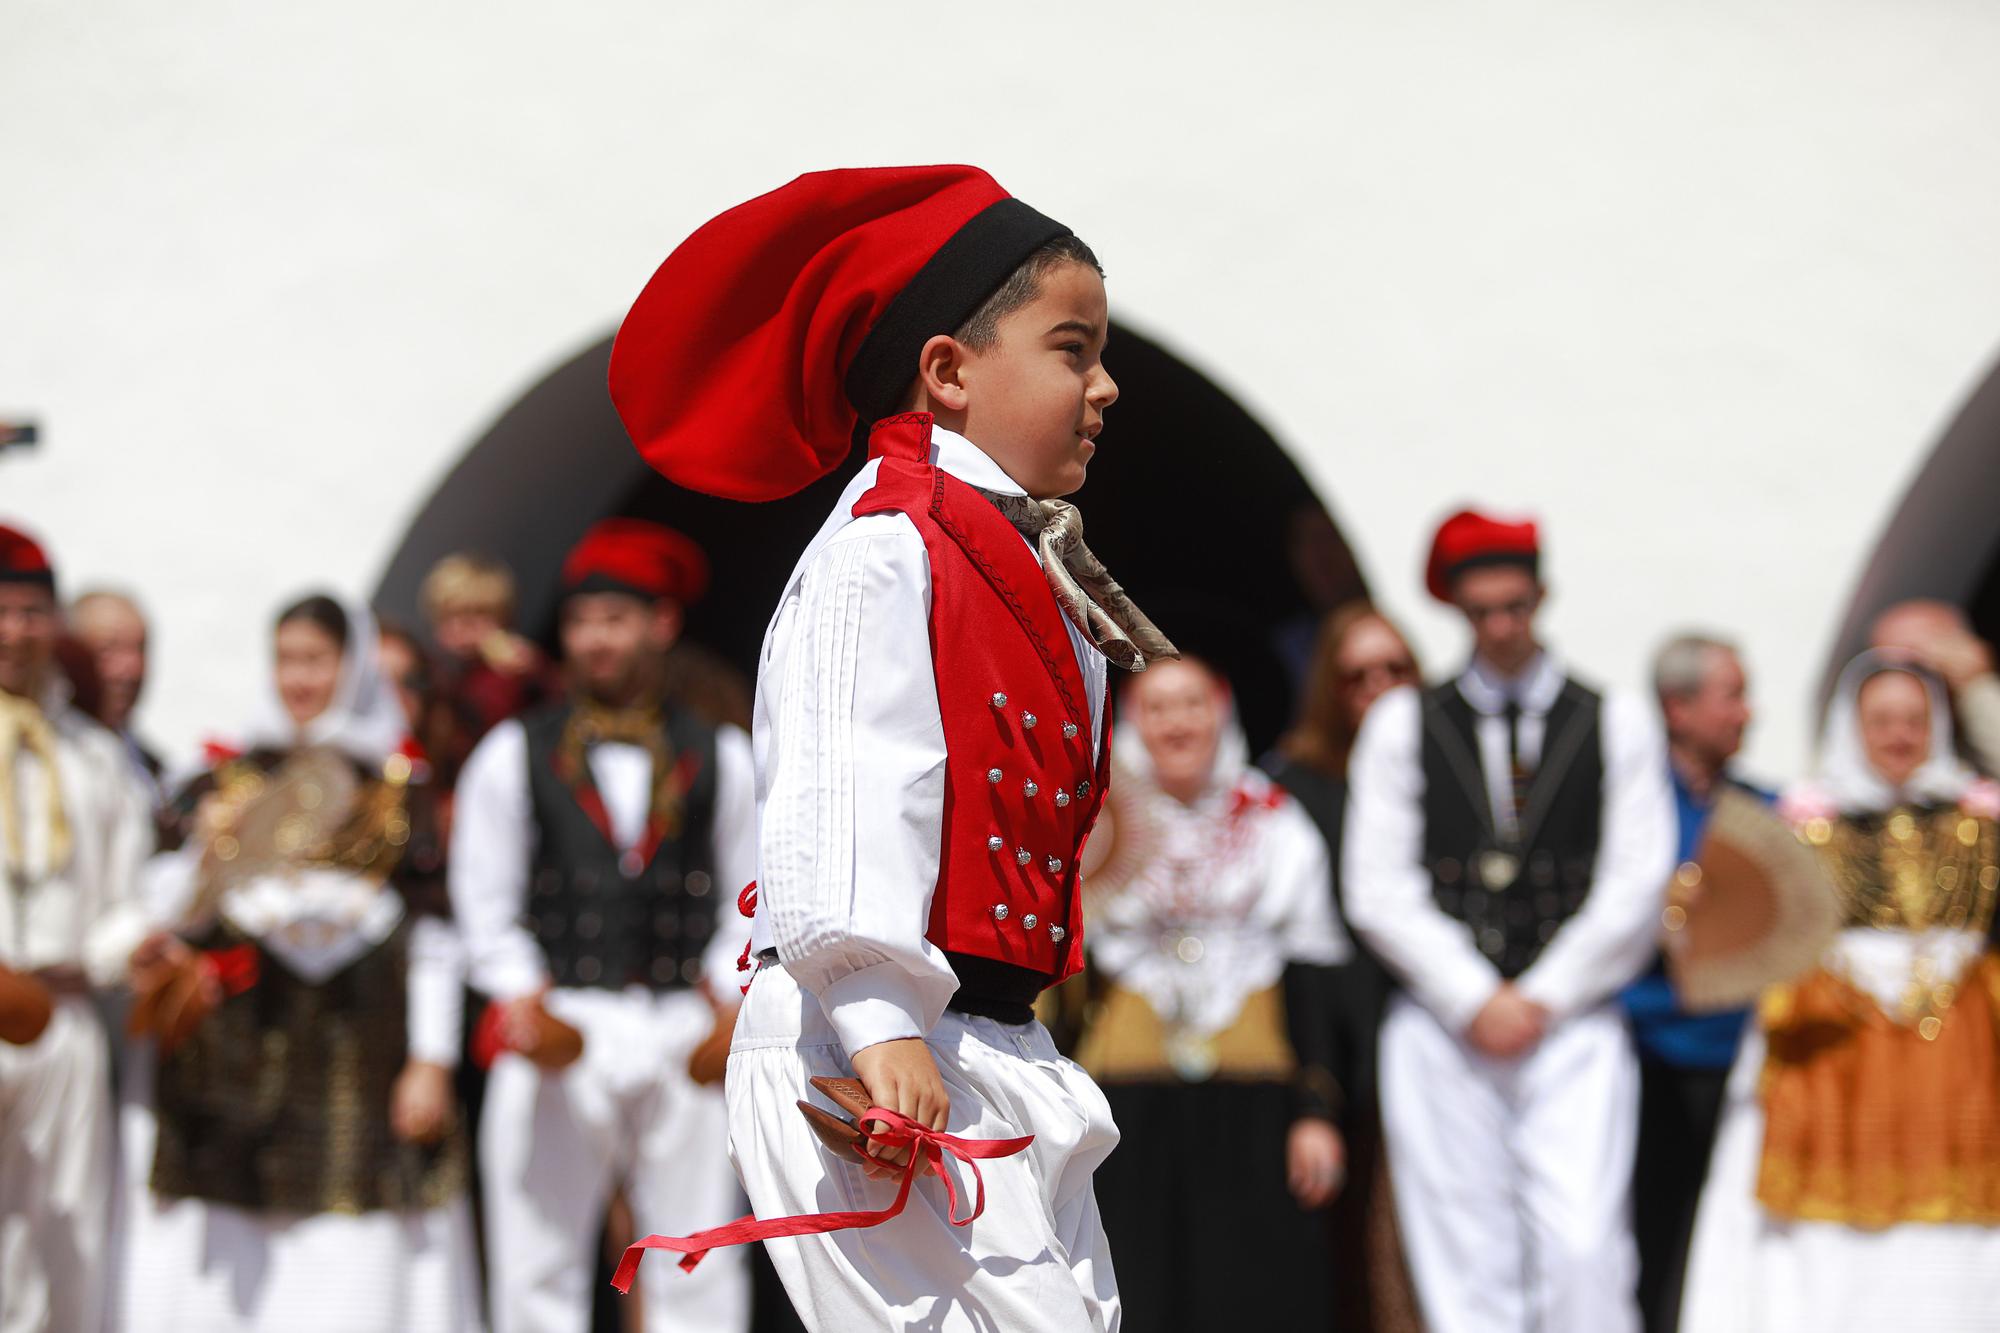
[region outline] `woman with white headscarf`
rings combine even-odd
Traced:
[[[140,980],[137,1022],[159,1038],[149,1189],[131,1199],[123,1294],[124,1326],[132,1330],[471,1330],[479,1327],[475,1263],[464,1189],[467,1157],[449,1091],[459,1041],[461,974],[450,924],[407,903],[393,881],[410,833],[406,720],[395,692],[376,669],[376,627],[365,609],[315,594],[286,607],[276,619],[272,689],[241,737],[241,748],[198,784],[186,844],[155,862],[154,897],[177,923],[150,984]]]
[[[1846,923],[1813,972],[1767,991],[1734,1072],[1697,1225],[1681,1324],[1690,1333],[1767,1333],[2000,1328],[2000,963],[1988,938],[2000,885],[2000,792],[1962,765],[1955,755],[1947,697],[1937,679],[1905,660],[1870,652],[1844,670],[1829,714],[1817,778],[1781,806],[1818,857]]]
[[[1317,1210],[1339,1189],[1343,1154],[1333,1118],[1339,1109],[1325,983],[1299,1009],[1308,1024],[1288,1031],[1286,981],[1319,974],[1348,959],[1352,949],[1333,912],[1327,845],[1300,806],[1253,767],[1225,685],[1204,663],[1188,658],[1153,664],[1126,689],[1114,749],[1115,779],[1085,860],[1087,934],[1093,994],[1075,1055],[1103,1088],[1124,1137],[1097,1175],[1099,1207],[1118,1265],[1129,1328],[1324,1327],[1327,1321],[1326,1241]]]

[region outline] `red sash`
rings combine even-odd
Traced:
[[[949,1202],[948,1219],[953,1226],[966,1226],[984,1212],[984,1183],[976,1159],[994,1159],[1018,1154],[1033,1142],[1034,1135],[995,1140],[969,1140],[936,1131],[882,1107],[872,1107],[855,1122],[866,1138],[882,1147],[911,1149],[896,1196],[887,1208],[877,1211],[856,1210],[794,1216],[760,1221],[752,1215],[685,1237],[648,1236],[628,1247],[613,1277],[613,1286],[621,1293],[628,1292],[646,1250],[659,1249],[681,1254],[680,1268],[691,1272],[709,1250],[755,1241],[877,1226],[902,1213],[917,1175],[926,1164],[943,1180]],[[947,1154],[970,1166],[976,1189],[973,1211],[962,1219],[957,1216],[959,1201],[952,1175],[943,1166]]]

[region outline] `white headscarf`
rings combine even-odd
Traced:
[[[334,696],[327,709],[300,729],[293,721],[277,689],[274,671],[267,681],[265,693],[242,739],[245,750],[264,748],[287,749],[311,745],[332,746],[365,765],[379,765],[403,745],[409,725],[397,695],[381,673],[378,660],[378,632],[374,618],[365,605],[338,598],[347,620],[347,637]]]
[[[1931,673],[1902,656],[1871,649],[1852,660],[1840,675],[1822,736],[1814,786],[1842,814],[1880,813],[1900,803],[1943,804],[1959,801],[1977,777],[1957,756],[1948,694],[1940,681]],[[1857,699],[1864,684],[1874,676],[1894,670],[1909,674],[1923,686],[1930,704],[1930,747],[1928,757],[1901,787],[1892,786],[1868,761],[1860,734]]]

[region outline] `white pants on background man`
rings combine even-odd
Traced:
[[[733,1219],[745,1211],[726,1152],[727,1115],[721,1086],[697,1086],[687,1074],[688,1056],[714,1028],[715,1012],[700,990],[674,992],[555,990],[546,996],[549,1013],[583,1033],[584,1054],[565,1069],[547,1073],[519,1055],[502,1054],[491,1069],[483,1107],[480,1150],[493,1326],[497,1333],[583,1333],[589,1327],[599,1237],[608,1199],[622,1185],[638,1233],[685,1234]],[[748,1326],[750,1293],[746,1250],[716,1250],[691,1274],[670,1264],[648,1265],[633,1298],[643,1299],[646,1333],[723,1333]]]
[[[59,997],[47,1029],[27,1046],[0,1045],[0,1296],[0,1333],[47,1333],[51,1330],[98,1330],[102,1319],[109,1252],[114,1148],[107,1037],[87,996]]]
[[[1552,1025],[1544,1040],[1517,1062],[1482,1056],[1410,996],[1398,994],[1391,1003],[1380,1038],[1380,1092],[1398,1220],[1430,1333],[1627,1333],[1640,1327],[1634,1296],[1637,1262],[1629,1217],[1631,1173],[1637,1133],[1638,1066],[1623,1016],[1607,1003]]]

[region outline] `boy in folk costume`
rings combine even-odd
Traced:
[[[1031,1001],[1082,963],[1077,857],[1103,795],[1108,751],[1107,659],[1131,670],[1174,651],[1083,547],[1080,516],[1055,499],[1079,488],[1116,387],[1102,364],[1108,313],[1100,270],[1087,246],[970,167],[812,173],[713,220],[666,260],[623,324],[611,364],[612,396],[647,461],[681,485],[739,499],[775,499],[830,473],[863,440],[870,455],[797,565],[769,627],[759,667],[754,734],[760,825],[752,977],[729,1056],[730,1146],[760,1225],[724,1230],[730,1239],[777,1234],[768,1249],[794,1303],[812,1328],[1113,1330],[1120,1313],[1090,1175],[1118,1139],[1102,1095],[1032,1018]],[[838,1109],[810,1080],[854,1074],[875,1111],[866,1167],[823,1148],[795,1103]],[[911,1187],[909,1145],[946,1178]],[[832,1211],[846,1215],[772,1232],[768,1220]]]
[[[70,705],[53,663],[60,618],[53,567],[38,544],[18,530],[0,524],[0,1205],[0,1330],[96,1329],[109,1283],[107,1242],[114,1160],[108,1045],[91,996],[124,981],[129,960],[147,933],[136,882],[153,837],[150,811],[118,739]]]

